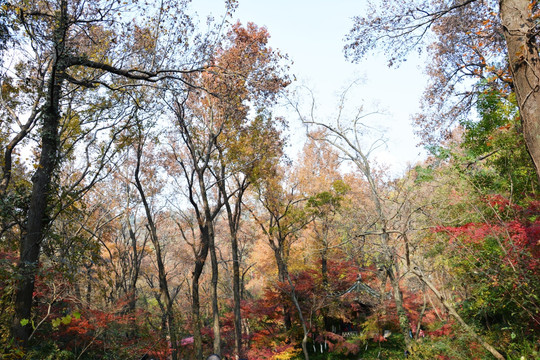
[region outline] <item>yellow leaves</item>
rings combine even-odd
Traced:
[[[271,359],[276,360],[287,360],[295,358],[296,356],[300,354],[301,350],[302,349],[296,348],[290,348],[284,351],[279,354],[276,355]]]

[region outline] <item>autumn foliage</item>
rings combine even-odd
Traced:
[[[516,7],[502,6],[512,1],[393,1],[370,7],[365,16],[356,18],[345,49],[355,62],[383,43],[394,66],[424,44],[432,59],[426,70],[431,79],[417,123],[430,152],[424,160],[400,174],[391,173],[372,156],[384,141],[368,144],[372,125],[363,110],[348,115],[344,92],[333,116],[319,119],[314,97],[307,115],[288,90],[293,84],[289,58],[271,45],[268,28],[231,21],[238,1],[228,0],[226,14],[219,22],[209,18],[205,32],[198,29],[185,1],[17,1],[0,2],[0,326],[0,359],[201,359],[213,352],[225,358],[282,360],[317,359],[538,359],[540,352],[540,191],[530,138],[531,101],[538,93],[536,85],[523,97],[523,78],[536,79],[539,1],[526,1],[526,24],[509,32],[512,14],[525,0],[514,0]],[[297,157],[287,144],[304,140],[304,133],[287,135],[298,117],[305,128],[306,140]],[[527,45],[516,52],[507,47],[527,24]],[[296,114],[278,117],[284,104]]]

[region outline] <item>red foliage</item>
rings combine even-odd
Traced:
[[[330,332],[325,332],[324,335],[328,342],[328,347],[330,352],[332,352],[344,355],[355,354],[359,352],[359,345],[355,343],[347,342],[345,338],[337,334]]]
[[[297,321],[296,309],[291,299],[291,285],[287,282],[283,282],[265,289],[262,297],[256,301],[242,304],[243,318],[253,321],[252,334],[250,340],[250,358],[267,359],[280,353],[293,351],[295,347],[289,343],[290,337],[295,337],[299,333],[282,333],[284,312],[289,310],[292,321]],[[328,308],[331,304],[339,308],[339,313],[348,314],[359,309],[357,304],[348,302],[348,296],[328,296],[329,292],[336,293],[342,293],[349,289],[356,281],[358,274],[358,268],[351,262],[328,261],[328,284],[324,287],[320,267],[304,269],[296,273],[290,274],[296,296],[305,315],[324,308]],[[358,345],[347,342],[340,335],[327,332],[323,329],[318,329],[315,325],[311,330],[311,336],[317,333],[319,338],[324,335],[327,339],[331,351],[343,354],[348,354],[358,352]],[[228,327],[232,314],[224,317],[224,324]],[[352,318],[351,316],[343,315],[347,318]],[[366,274],[365,279],[370,278]]]
[[[521,267],[530,271],[536,275],[540,274],[540,201],[531,201],[526,208],[512,203],[498,194],[485,200],[499,212],[505,212],[504,216],[496,216],[492,222],[470,223],[457,227],[440,227],[434,228],[435,232],[448,234],[451,243],[470,252],[470,245],[482,245],[486,239],[498,239],[503,250],[501,261],[514,267]]]
[[[433,331],[431,331],[428,333],[430,337],[445,337],[450,336],[453,332],[453,327],[452,323],[446,323],[438,329]]]

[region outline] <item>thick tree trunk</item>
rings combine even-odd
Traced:
[[[192,318],[193,328],[194,344],[194,348],[196,355],[195,360],[202,360],[203,358],[202,340],[201,329],[202,325],[200,315],[200,306],[199,283],[200,277],[203,270],[207,252],[207,246],[206,248],[206,253],[204,256],[204,260],[200,258],[196,259],[195,268],[193,272],[192,285]]]
[[[282,254],[281,246],[279,247],[274,247],[273,245],[273,249],[275,256],[276,262],[278,269],[278,280],[283,283],[288,280],[288,273],[287,269],[286,264],[281,254]],[[284,323],[286,331],[290,330],[292,326],[292,322],[290,312],[288,307],[284,304],[283,313],[284,319]]]
[[[195,266],[192,279],[192,321],[193,325],[194,347],[197,360],[201,360],[204,359],[203,355],[202,336],[201,331],[202,325],[200,313],[200,303],[199,284],[200,280],[208,254],[210,241],[207,226],[200,226],[200,240],[201,246],[199,252],[195,256]]]
[[[15,293],[15,314],[12,326],[12,334],[17,341],[26,343],[32,330],[31,323],[34,284],[39,265],[39,259],[44,230],[49,225],[48,208],[52,178],[58,162],[59,135],[60,103],[62,80],[62,74],[65,70],[59,57],[63,50],[57,48],[57,56],[53,64],[49,81],[47,99],[47,103],[43,112],[42,119],[43,123],[41,133],[41,153],[38,167],[32,179],[33,184],[25,231],[25,235],[21,241],[19,266],[18,270],[20,278]],[[20,323],[24,320],[29,320],[25,326]]]
[[[514,89],[517,99],[523,126],[523,132],[526,144],[535,166],[537,174],[540,180],[540,58],[538,46],[537,20],[532,19],[530,6],[531,0],[499,0],[500,16],[508,51],[510,66],[512,73]]]
[[[201,308],[199,290],[199,281],[201,277],[205,262],[208,255],[208,244],[205,238],[204,232],[201,236],[201,250],[195,261],[195,267],[193,270],[193,277],[191,281],[191,311],[193,327],[193,345],[196,355],[195,359],[200,360],[204,359],[203,354],[201,328],[202,327],[201,320]]]

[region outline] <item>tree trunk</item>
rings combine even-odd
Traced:
[[[221,356],[221,345],[220,322],[219,314],[218,293],[218,284],[219,272],[217,259],[216,252],[215,241],[215,237],[211,229],[211,234],[209,237],[211,262],[212,274],[211,282],[212,288],[211,295],[213,323],[213,331],[214,335],[213,348],[213,353]],[[209,227],[212,227],[211,223]]]
[[[237,193],[234,204],[234,211],[231,205],[230,197],[228,193],[224,179],[225,177],[225,170],[224,166],[225,162],[222,157],[222,153],[220,151],[220,159],[222,163],[221,179],[217,179],[219,188],[223,196],[225,208],[226,208],[228,222],[231,239],[231,248],[233,264],[233,296],[234,332],[235,336],[234,351],[237,359],[243,358],[242,347],[242,329],[241,306],[241,295],[242,289],[241,284],[240,265],[238,241],[238,232],[240,225],[240,217],[242,210],[242,201],[243,195],[250,183],[245,180],[237,185]]]
[[[140,264],[138,260],[137,241],[136,235],[132,228],[129,216],[126,219],[128,226],[128,231],[131,242],[132,252],[133,252],[132,265],[132,275],[130,280],[128,292],[129,294],[129,312],[133,313],[135,311],[137,298],[136,293],[136,287],[140,268]]]
[[[240,188],[235,206],[234,213],[230,205],[226,191],[223,185],[221,189],[224,196],[231,238],[231,247],[233,263],[233,306],[234,320],[235,340],[234,349],[237,359],[243,358],[242,347],[242,330],[241,307],[241,284],[240,265],[238,241],[238,236],[239,222],[241,211],[242,196],[246,187]]]
[[[289,294],[297,310],[301,324],[303,332],[303,338],[301,344],[305,360],[309,360],[309,354],[307,348],[307,343],[309,331],[299,303],[296,294],[294,286],[290,278],[288,271],[286,269],[286,277],[289,285],[291,289]]]
[[[88,266],[87,269],[87,280],[86,299],[86,306],[89,306],[90,302],[91,304],[92,292],[92,280],[93,282],[92,274],[92,270],[91,266]]]
[[[396,273],[395,275],[391,266],[386,271],[390,281],[393,291],[394,300],[396,307],[400,329],[404,337],[404,341],[408,349],[411,342],[411,330],[410,323],[403,304],[403,296],[399,284],[399,279]]]
[[[323,292],[329,292],[328,267],[327,263],[328,253],[328,243],[326,240],[326,235],[323,235],[323,246],[321,252],[321,269]],[[330,324],[328,316],[328,309],[329,308],[325,307],[321,309],[321,314],[323,318],[324,330],[328,331],[330,327]]]
[[[63,1],[58,27],[55,32],[54,40],[56,45],[55,57],[48,82],[47,102],[44,108],[42,116],[43,125],[41,131],[41,153],[38,167],[32,179],[33,184],[25,231],[20,247],[20,257],[18,271],[20,277],[15,292],[15,314],[12,325],[12,335],[16,340],[26,344],[32,330],[31,325],[31,319],[34,284],[39,264],[39,259],[44,230],[49,224],[48,209],[52,178],[58,162],[60,106],[61,90],[63,79],[62,75],[65,70],[63,62],[63,34],[66,30],[66,5]],[[21,325],[21,320],[29,320],[25,326]]]
[[[197,257],[193,273],[192,284],[192,315],[194,343],[194,348],[196,355],[196,360],[202,360],[203,358],[202,340],[201,329],[202,326],[200,316],[200,306],[199,283],[200,277],[202,273],[208,250],[208,247],[203,243],[203,256]]]
[[[168,287],[167,277],[156,227],[153,218],[150,207],[148,203],[141,183],[139,177],[142,153],[142,144],[139,142],[137,150],[137,163],[135,173],[135,182],[144,207],[148,225],[148,229],[150,233],[150,238],[155,250],[158,272],[160,293],[165,301],[167,321],[168,323],[168,332],[172,348],[172,360],[178,360],[178,343],[176,335],[176,329],[173,308],[173,304]],[[136,251],[134,255],[136,257]]]
[[[235,338],[235,352],[237,355],[237,359],[242,358],[242,330],[241,307],[241,300],[240,271],[240,263],[238,253],[238,243],[237,234],[235,230],[235,234],[231,236],[231,240],[233,261],[233,286],[234,316]]]
[[[203,223],[200,223],[200,241],[201,245],[199,251],[195,255],[195,265],[192,280],[192,321],[193,325],[194,347],[197,360],[203,360],[203,354],[202,337],[201,330],[202,326],[200,312],[200,303],[199,284],[200,280],[208,254],[210,241],[208,231],[208,226]]]
[[[281,254],[281,246],[277,247],[273,247],[274,252],[277,266],[278,268],[278,280],[283,283],[288,280],[288,273],[285,262]],[[286,331],[290,330],[292,326],[292,322],[290,312],[287,306],[285,304],[283,308],[284,323]]]
[[[522,122],[524,136],[527,147],[535,166],[537,174],[540,180],[540,58],[537,43],[537,29],[536,20],[532,19],[530,6],[531,0],[499,0],[500,16],[508,51],[509,62],[512,73],[514,90],[516,94]]]

